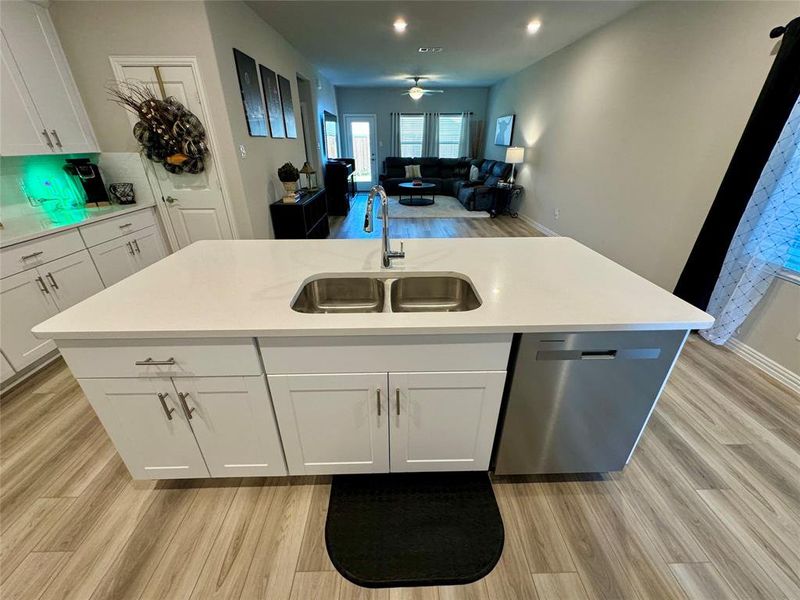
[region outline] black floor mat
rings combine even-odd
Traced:
[[[503,524],[487,472],[467,473],[382,474],[334,476],[326,525],[326,546],[333,564],[346,579],[365,587],[378,587],[467,584],[482,578],[494,568],[502,552],[504,540]]]

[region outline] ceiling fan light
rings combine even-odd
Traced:
[[[418,100],[422,98],[424,94],[424,90],[418,86],[414,86],[409,89],[408,93],[412,100]]]

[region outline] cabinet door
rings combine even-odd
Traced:
[[[483,372],[393,373],[389,375],[390,409],[391,470],[395,472],[412,471],[473,471],[488,470],[505,379],[505,372]]]
[[[100,291],[104,288],[102,281],[88,251],[84,250],[38,267],[38,271],[46,283],[59,310],[63,310]]]
[[[27,88],[58,153],[98,152],[99,148],[93,134],[90,123],[47,9],[31,2],[4,2],[2,30]]]
[[[131,242],[132,234],[108,241],[93,247],[89,251],[104,284],[108,287],[135,273],[139,268],[134,248]]]
[[[386,389],[387,377],[385,373],[373,374],[299,375],[270,375],[268,379],[290,475],[366,473],[389,472],[389,443]]]
[[[0,351],[0,383],[10,378],[15,372],[13,368]]]
[[[131,243],[135,252],[135,257],[139,270],[154,263],[166,256],[166,252],[163,240],[157,226],[151,226],[129,235]]]
[[[0,113],[0,154],[7,156],[18,155],[51,154],[54,149],[47,145],[47,138],[44,133],[45,127],[38,113],[28,90],[22,78],[4,35],[0,31],[0,105],[2,109]]]
[[[0,282],[0,328],[2,332],[2,350],[11,365],[18,371],[55,349],[55,344],[50,340],[41,340],[34,337],[31,332],[31,328],[58,312],[57,307],[43,281],[35,269],[30,269],[21,273],[4,278]]]
[[[188,414],[193,431],[212,477],[267,476],[287,475],[283,453],[266,380],[263,375],[254,377],[190,377],[173,379],[180,402],[182,398],[184,412]]]
[[[171,380],[167,378],[103,378],[97,379],[80,379],[79,383],[133,477],[137,479],[164,479],[208,477],[209,473]]]

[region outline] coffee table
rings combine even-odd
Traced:
[[[435,191],[436,184],[430,183],[423,183],[420,185],[415,185],[409,182],[398,183],[400,190],[399,203],[404,205],[413,206],[425,206],[434,204],[435,200]],[[403,190],[407,190],[408,198],[403,198]],[[426,198],[422,196],[425,194],[431,194],[433,198]],[[418,191],[418,195],[415,199],[414,192]]]

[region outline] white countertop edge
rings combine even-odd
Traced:
[[[587,324],[575,323],[568,325],[561,324],[542,326],[442,326],[349,328],[345,329],[327,328],[251,330],[219,330],[129,331],[51,332],[43,335],[32,329],[34,336],[40,339],[71,340],[146,339],[162,339],[167,340],[209,338],[240,338],[329,337],[415,335],[453,335],[507,333],[564,333],[630,331],[653,331],[706,329],[713,324],[712,320],[697,322],[642,323],[632,324]]]
[[[5,239],[0,230],[0,248],[5,248],[37,239],[65,231],[78,228],[89,224],[120,216],[138,211],[156,207],[155,203],[143,204],[129,205],[112,205],[109,207],[96,207],[100,209],[109,209],[114,206],[120,206],[120,210],[111,210],[106,213],[90,217],[78,222],[68,224],[41,231],[28,233]],[[8,223],[13,223],[13,219],[5,223],[6,227],[5,232],[10,233],[11,228]]]

